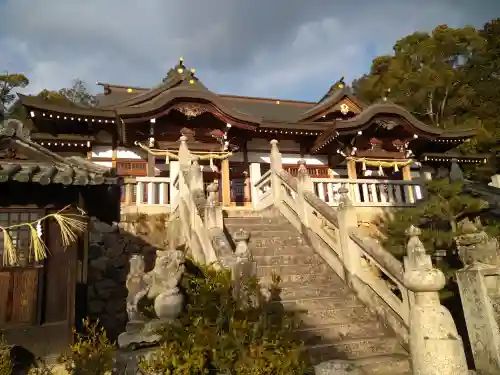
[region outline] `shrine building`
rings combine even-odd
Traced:
[[[84,156],[95,163],[115,168],[117,175],[125,177],[122,198],[123,206],[142,206],[163,210],[175,197],[175,179],[180,170],[176,155],[181,135],[186,136],[189,150],[199,157],[206,185],[218,179],[221,199],[225,207],[251,206],[255,183],[269,170],[270,140],[278,139],[284,168],[295,174],[298,160],[304,159],[318,196],[331,205],[337,204],[339,186],[348,186],[354,203],[359,205],[402,206],[414,203],[422,194],[420,187],[423,180],[446,174],[452,161],[460,163],[483,163],[487,155],[460,155],[452,150],[476,134],[474,129],[448,130],[424,124],[402,107],[383,100],[369,106],[359,101],[341,79],[334,84],[327,93],[316,102],[299,101],[218,94],[205,87],[193,69],[187,69],[182,58],[157,87],[142,88],[102,83],[103,93],[98,95],[98,106],[90,108],[57,104],[39,97],[20,95],[20,100],[30,117],[31,140],[63,156]]]

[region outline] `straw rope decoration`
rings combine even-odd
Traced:
[[[40,237],[38,229],[44,221],[51,218],[56,221],[60,228],[61,239],[64,247],[68,247],[69,245],[77,240],[79,234],[86,230],[87,224],[85,220],[86,216],[84,211],[77,207],[78,214],[69,212],[71,205],[69,205],[55,213],[46,215],[36,221],[23,223],[7,226],[0,226],[0,230],[3,234],[3,266],[12,266],[16,265],[18,260],[17,256],[17,252],[9,232],[14,229],[24,227],[28,228],[30,236],[30,254],[36,262],[47,258],[48,249]]]
[[[213,151],[207,154],[205,153],[193,151],[189,151],[191,155],[195,155],[201,160],[226,159],[234,154],[231,152],[217,152]],[[175,160],[179,159],[178,154],[171,152],[168,150],[163,150],[150,148],[140,143],[141,142],[135,142],[138,146],[152,155],[157,156],[164,156]]]

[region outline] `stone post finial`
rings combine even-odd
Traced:
[[[199,156],[193,156],[192,161],[192,163],[189,170],[190,177],[191,189],[203,189],[203,176],[200,165],[199,164]]]
[[[415,299],[410,306],[410,349],[412,360],[413,373],[418,374],[467,375],[468,371],[462,340],[458,333],[453,319],[449,311],[441,305],[438,292],[445,286],[446,279],[442,271],[433,267],[430,256],[426,254],[425,249],[419,237],[421,233],[420,229],[412,225],[405,231],[409,239],[407,246],[407,256],[405,260],[405,269],[403,278],[404,284],[410,291],[414,292]]]
[[[298,170],[297,175],[299,194],[301,194],[305,192],[310,192],[314,190],[314,185],[306,167],[306,161],[303,159],[299,159],[298,162],[299,167]]]
[[[270,158],[271,168],[275,170],[280,170],[282,169],[282,165],[281,154],[279,151],[278,146],[278,141],[274,139],[270,141],[271,147],[271,153]]]
[[[478,264],[478,263],[491,265],[500,266],[500,250],[498,242],[495,238],[490,238],[486,232],[478,228],[478,226],[467,218],[459,223],[459,229],[462,234],[454,238],[457,245],[459,256],[462,262],[467,266]]]
[[[178,153],[179,163],[182,169],[189,165],[191,161],[190,158],[190,153],[187,144],[187,140],[188,138],[184,135],[182,135],[179,140],[180,140],[179,152]]]
[[[452,165],[451,163],[449,178],[451,183],[455,182],[462,181],[464,180],[464,175],[458,163],[458,159],[454,158],[452,160]]]
[[[353,207],[352,201],[351,201],[348,188],[344,186],[343,186],[339,188],[338,192],[340,196],[339,201],[339,209],[344,209],[349,207]]]
[[[421,230],[417,227],[412,225],[404,232],[409,239],[407,245],[407,254],[408,264],[413,268],[423,268],[427,269],[432,268],[432,262],[431,258],[427,254],[424,246],[419,237],[421,234]]]

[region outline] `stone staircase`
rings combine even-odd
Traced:
[[[257,273],[262,283],[271,283],[273,273],[281,277],[281,299],[285,308],[299,310],[303,321],[300,331],[314,364],[330,360],[338,360],[360,366],[366,375],[396,375],[411,374],[408,353],[401,345],[397,337],[377,319],[318,254],[304,242],[299,232],[280,214],[273,209],[262,213],[248,210],[232,210],[225,213],[224,224],[230,236],[242,228],[250,233],[249,247],[257,264]]]

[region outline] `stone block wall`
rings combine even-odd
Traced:
[[[154,263],[156,250],[168,247],[167,236],[168,215],[164,214],[151,215],[139,214],[122,215],[120,224],[109,225],[92,218],[89,230],[89,252],[87,280],[87,314],[92,319],[99,319],[111,338],[115,338],[120,333],[124,331],[127,319],[125,299],[127,295],[126,280],[129,270],[129,259],[132,254],[141,254],[145,256],[146,271],[150,270]]]

